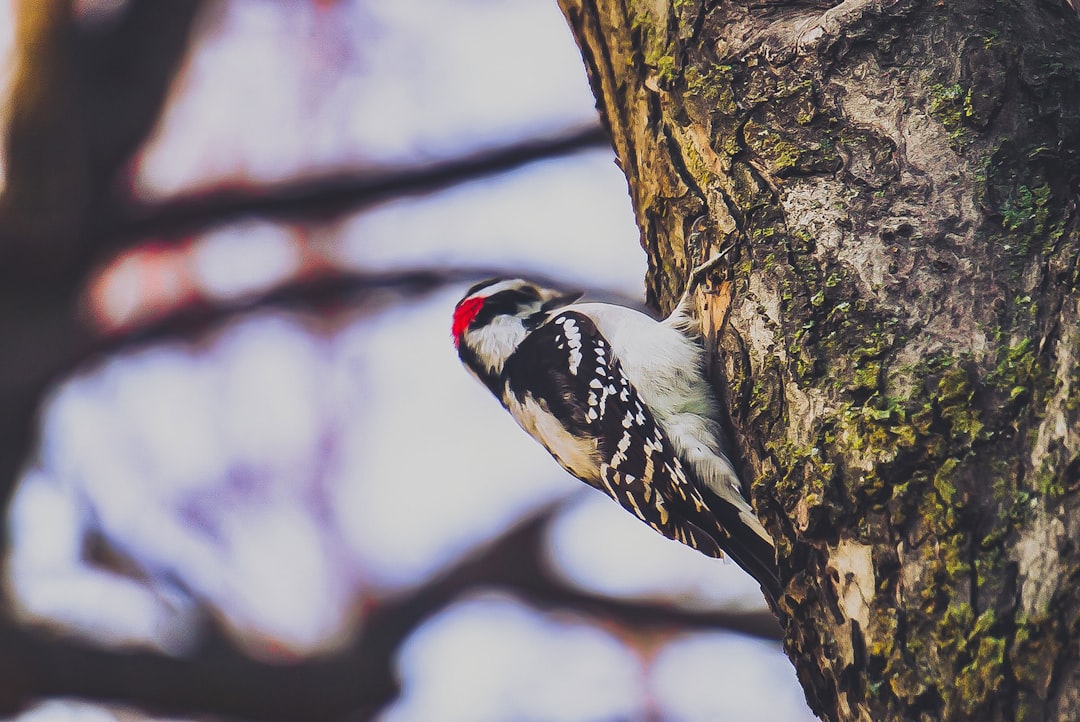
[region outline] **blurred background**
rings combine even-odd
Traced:
[[[382,720],[389,721],[812,720],[757,587],[740,569],[667,541],[561,470],[459,366],[449,334],[451,308],[469,284],[492,275],[529,275],[611,300],[640,304],[645,264],[625,184],[599,122],[577,49],[554,0],[0,0],[0,363],[0,469],[5,501],[4,618],[0,625],[0,709],[16,720]]]

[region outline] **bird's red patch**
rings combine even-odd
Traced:
[[[454,311],[452,329],[453,340],[456,348],[460,343],[461,337],[472,321],[483,307],[485,299],[482,297],[473,297],[464,300],[458,304]]]

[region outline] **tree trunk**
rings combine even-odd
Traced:
[[[647,281],[651,303],[670,308],[691,266],[730,243],[731,267],[704,307],[717,387],[723,390],[741,467],[762,518],[776,537],[788,590],[780,610],[788,650],[814,711],[828,720],[1080,720],[1080,670],[1076,638],[1080,621],[1080,388],[1080,230],[1076,195],[1080,182],[1080,21],[1073,10],[1052,0],[849,0],[833,7],[810,0],[705,3],[698,0],[559,0],[576,37],[628,183],[651,266]]]
[[[85,284],[111,249],[94,237],[95,225],[115,206],[114,191],[126,178],[126,164],[157,118],[172,76],[182,59],[200,0],[180,0],[164,3],[142,0],[127,3],[112,22],[89,27],[76,21],[73,0],[21,0],[13,4],[15,40],[10,91],[0,86],[0,101],[12,109],[0,131],[5,167],[0,170],[0,505],[3,509],[33,443],[35,412],[48,385],[65,372],[91,342],[87,326],[78,311]],[[0,531],[8,522],[0,517]]]

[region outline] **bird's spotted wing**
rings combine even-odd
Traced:
[[[613,355],[609,344],[587,316],[573,311],[558,313],[530,334],[505,364],[503,402],[522,426],[540,441],[570,473],[607,493],[622,506],[661,534],[713,556],[723,556],[714,536],[726,537],[675,453],[674,448]]]

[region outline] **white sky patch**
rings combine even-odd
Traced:
[[[168,263],[154,265],[147,262],[145,253],[131,252],[111,262],[103,274],[99,276],[93,284],[90,302],[91,312],[95,319],[102,320],[113,326],[119,326],[133,322],[145,316],[154,306],[146,301],[152,295],[154,302],[165,307],[171,306],[181,298],[185,290],[179,269]],[[162,251],[155,256],[173,259],[181,257],[182,250]],[[148,292],[148,286],[152,286],[153,292]]]
[[[11,718],[10,722],[177,722],[184,722],[181,718],[172,717],[166,718],[148,715],[144,712],[117,706],[100,705],[77,700],[55,699],[40,702],[32,705],[16,717]]]
[[[269,314],[261,318],[232,326],[221,337],[211,358],[216,376],[213,397],[219,405],[220,433],[236,464],[255,472],[275,477],[277,485],[288,488],[297,479],[317,474],[322,438],[329,434],[334,419],[328,414],[329,397],[321,380],[327,372],[329,361],[324,341],[294,319]]]
[[[714,722],[719,719],[743,722],[814,722],[818,719],[809,710],[790,663],[777,644],[748,638],[732,633],[717,632],[690,635],[666,645],[653,660],[650,676],[650,688],[660,708],[668,711],[668,718],[682,722]]]
[[[144,196],[152,198],[230,180],[275,181],[300,173],[365,164],[403,163],[453,155],[542,132],[595,122],[596,114],[578,52],[556,4],[531,0],[396,0],[390,3],[350,0],[334,3],[269,3],[262,0],[216,0],[202,14],[208,24],[193,44],[170,102],[139,165],[136,186]]]
[[[544,720],[548,722],[582,722],[607,719],[634,719],[644,706],[643,671],[632,653],[613,636],[592,625],[540,613],[512,599],[490,595],[458,603],[425,623],[406,643],[400,653],[399,664],[404,684],[403,697],[381,717],[382,722],[418,722],[437,719],[443,722],[503,722],[507,720]]]
[[[213,0],[202,9],[203,31],[196,34],[167,105],[138,164],[135,188],[147,197],[161,197],[197,187],[232,180],[279,180],[309,167],[311,127],[312,97],[304,97],[305,82],[312,83],[316,98],[325,94],[326,76],[298,59],[310,58],[315,49],[309,45],[323,34],[315,31],[316,15],[313,3],[268,3],[255,0]]]
[[[580,500],[561,513],[554,522],[549,539],[549,553],[554,570],[573,584],[590,591],[617,596],[667,600],[688,608],[701,609],[758,609],[766,606],[756,582],[731,561],[710,558],[688,547],[665,538],[626,512],[616,503],[599,492],[585,492]]]
[[[81,636],[114,645],[135,644],[174,654],[186,652],[197,638],[197,610],[191,601],[166,589],[155,590],[132,580],[92,570],[81,563],[84,530],[88,521],[85,505],[71,490],[40,470],[33,470],[22,479],[11,502],[11,542],[5,586],[16,618],[26,621],[48,620]]]
[[[489,143],[492,138],[535,134],[549,128],[596,122],[595,102],[589,90],[578,50],[556,4],[531,0],[492,1],[483,0],[397,0],[393,2],[351,2],[358,29],[366,27],[375,30],[363,40],[363,60],[369,73],[358,87],[350,88],[354,110],[356,139],[372,158],[388,161],[417,154],[440,156]],[[407,75],[409,83],[400,82],[401,75]]]
[[[37,469],[33,469],[24,476],[18,492],[12,500],[10,534],[19,541],[19,554],[11,560],[13,564],[43,569],[66,563],[71,559],[76,558],[81,551],[82,539],[78,531],[86,525],[85,511],[53,478]]]
[[[588,288],[606,288],[643,300],[643,280],[647,263],[629,203],[625,178],[613,162],[610,150],[583,153],[561,160],[533,164],[512,173],[468,183],[428,197],[395,201],[356,215],[325,234],[327,252],[346,266],[381,270],[462,265],[503,267],[548,274]]]
[[[96,430],[90,430],[90,419],[72,419],[67,427],[77,436],[83,434],[111,433],[112,438],[97,445],[91,440],[80,447],[91,470],[110,463],[106,457],[131,442],[138,445],[141,453],[128,455],[136,468],[134,476],[152,479],[170,494],[210,484],[221,464],[225,451],[221,438],[212,421],[216,407],[213,391],[213,371],[201,360],[176,347],[159,347],[111,360],[97,378],[96,394],[83,412],[96,415]],[[113,476],[102,468],[101,473],[84,478],[96,478],[104,493]],[[79,475],[81,464],[70,469],[73,475]]]
[[[82,536],[95,528],[149,574],[174,578],[210,606],[253,652],[261,652],[264,639],[300,653],[338,643],[351,621],[356,575],[326,518],[321,469],[332,419],[322,379],[327,375],[327,358],[321,339],[289,317],[263,315],[231,325],[211,339],[207,353],[196,356],[179,346],[164,346],[119,357],[61,387],[46,410],[42,474],[24,478],[12,511],[15,530],[11,583],[26,614],[51,618],[79,634],[96,634],[110,644],[138,642],[165,649],[179,637],[196,638],[185,601],[170,599],[168,590],[83,565],[81,558]],[[52,518],[71,534],[42,547],[33,537],[34,521]],[[97,598],[111,603],[85,604]]]
[[[10,721],[13,722],[116,722],[117,717],[106,708],[79,702],[75,702],[64,700],[50,700],[33,706]]]
[[[303,651],[331,647],[346,641],[353,619],[344,612],[352,600],[348,585],[338,578],[342,573],[334,566],[335,555],[328,552],[322,520],[297,504],[255,505],[224,517],[220,526],[222,551],[227,557],[225,564],[235,574],[228,586],[228,596],[217,601],[225,609],[235,630],[248,640],[249,646],[267,642],[269,646],[283,645],[290,649]]]
[[[261,222],[246,222],[213,230],[200,238],[192,248],[192,264],[195,281],[203,292],[215,299],[231,299],[270,289],[296,273],[301,261],[300,247],[288,226]]]

